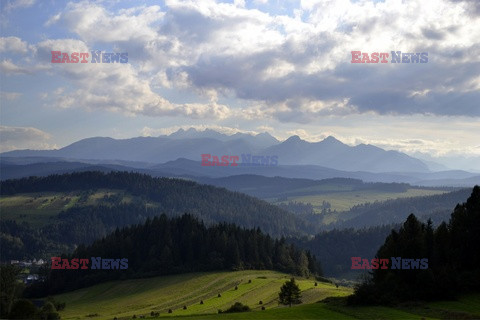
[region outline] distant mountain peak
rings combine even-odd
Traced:
[[[174,132],[169,135],[170,136],[174,136],[188,134],[193,134],[198,132],[195,128],[191,127],[187,129],[186,130],[182,128],[181,128]]]
[[[179,139],[184,139],[207,138],[213,138],[219,140],[223,140],[227,138],[229,136],[211,129],[208,129],[208,128],[202,131],[196,129],[196,128],[191,127],[187,129],[186,130],[182,128],[181,128],[175,132],[171,133],[168,137],[168,138]]]
[[[261,132],[263,133],[259,133],[255,136],[263,136],[275,138],[269,133],[267,132]]]
[[[297,135],[294,135],[290,137],[286,140],[283,142],[290,142],[288,143],[298,142],[305,141],[303,140]]]
[[[333,136],[329,136],[325,138],[322,142],[323,142],[332,143],[330,144],[337,143],[342,144],[344,143],[340,141]]]
[[[262,132],[255,135],[254,138],[258,140],[264,141],[267,143],[269,143],[274,144],[279,143],[279,140],[270,134],[271,133],[266,132]]]

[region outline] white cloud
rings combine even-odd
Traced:
[[[264,133],[262,132],[267,132],[271,134],[274,132],[274,128],[271,126],[265,125],[261,125],[263,126],[259,126],[255,129],[257,129],[257,132]]]
[[[45,63],[34,64],[22,62],[19,64],[14,63],[11,59],[5,59],[0,62],[0,71],[6,74],[13,75],[30,75],[47,70],[51,67]]]
[[[77,34],[83,40],[90,43],[99,42],[108,42],[149,41],[155,38],[156,32],[152,29],[150,25],[157,20],[162,18],[163,14],[160,10],[160,6],[154,6],[138,8],[134,10],[124,10],[116,14],[109,12],[99,4],[84,1],[77,3],[70,2],[64,11],[50,18],[48,24],[60,23],[64,24],[73,32]]]
[[[56,23],[60,20],[61,16],[61,14],[59,13],[54,15],[53,15],[45,22],[44,26],[48,27]]]
[[[382,114],[396,113],[401,114],[480,115],[479,109],[472,106],[480,95],[476,83],[480,67],[480,46],[476,43],[480,33],[478,17],[467,15],[468,6],[457,5],[447,0],[428,3],[418,0],[405,3],[395,0],[380,2],[340,0],[302,1],[298,10],[302,11],[303,21],[294,17],[274,15],[254,9],[245,9],[242,3],[226,3],[168,0],[164,10],[158,6],[143,6],[112,11],[98,3],[84,2],[68,4],[64,10],[50,18],[48,24],[64,24],[89,46],[100,43],[109,43],[129,52],[129,58],[136,74],[142,74],[147,86],[176,89],[189,89],[199,94],[208,91],[270,106],[281,104],[288,105],[288,111],[272,112],[268,116],[285,121],[313,121],[327,114],[363,113],[372,111]],[[349,63],[351,50],[361,50],[366,52],[399,50],[408,52],[427,51],[430,55],[430,65],[358,65]],[[198,112],[189,111],[194,107],[184,105],[184,115],[196,116]],[[415,92],[423,92],[428,94],[418,96]],[[452,103],[460,104],[452,108]]]
[[[7,52],[22,53],[26,53],[28,49],[28,46],[26,42],[17,37],[1,37],[0,40],[0,52]]]
[[[79,64],[52,64],[51,71],[57,73],[67,79],[74,89],[63,88],[49,96],[52,100],[45,103],[61,108],[79,107],[91,110],[106,110],[123,113],[132,116],[138,115],[157,116],[183,116],[191,118],[203,118],[222,119],[230,115],[229,106],[217,103],[216,98],[207,103],[175,103],[169,101],[154,91],[148,78],[140,74],[133,64],[129,63],[123,64],[91,63]],[[80,40],[70,39],[49,39],[36,44],[38,61],[51,61],[51,51],[71,52],[91,52],[86,43]]]
[[[14,63],[10,60],[8,59],[4,59],[4,60],[0,62],[0,71],[5,73],[8,74],[31,74],[32,70],[28,68],[19,66]]]
[[[165,135],[169,135],[181,129],[186,130],[192,128],[198,131],[204,131],[208,129],[212,130],[228,135],[232,135],[236,133],[241,133],[253,135],[266,131],[267,130],[260,131],[242,130],[242,129],[225,126],[217,125],[184,125],[180,126],[173,126],[165,128],[160,128],[154,129],[156,128],[146,127],[142,128],[141,133],[142,136],[152,136]]]
[[[6,4],[5,9],[7,12],[12,10],[14,9],[23,8],[27,8],[33,6],[36,2],[36,0],[11,0]]]
[[[0,152],[4,152],[13,150],[26,149],[32,149],[36,150],[51,149],[55,148],[57,146],[50,144],[51,135],[43,131],[36,128],[30,127],[20,127],[4,126],[0,126],[0,139],[1,141]]]

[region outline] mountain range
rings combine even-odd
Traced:
[[[84,139],[57,150],[19,150],[2,153],[1,157],[51,157],[86,160],[133,161],[158,164],[183,158],[196,161],[201,160],[201,154],[209,154],[219,156],[249,154],[263,156],[277,156],[279,165],[316,165],[338,170],[351,171],[386,172],[429,172],[428,166],[420,160],[396,151],[387,151],[372,145],[361,144],[356,146],[349,146],[331,136],[319,142],[308,142],[301,139],[297,136],[293,136],[282,142],[267,133],[262,133],[254,136],[247,134],[238,133],[230,136],[209,130],[199,132],[194,129],[184,130],[182,129],[168,136],[150,137],[139,137],[127,139],[116,139],[105,137],[97,137]]]
[[[48,174],[90,170],[111,171],[132,171],[144,173],[154,176],[180,177],[198,180],[202,178],[217,178],[238,175],[257,175],[261,176],[309,179],[346,178],[360,179],[367,182],[398,182],[429,186],[470,186],[480,181],[480,174],[457,170],[430,171],[429,168],[441,168],[430,161],[426,163],[418,159],[397,151],[388,151],[372,145],[349,146],[331,136],[319,142],[308,142],[295,135],[282,142],[267,133],[253,135],[242,133],[228,135],[212,130],[198,131],[192,128],[187,130],[181,129],[169,135],[163,135],[156,137],[139,137],[127,139],[116,139],[105,137],[96,137],[84,139],[57,150],[16,150],[0,154],[0,176],[2,180],[23,177],[31,175],[44,176]],[[238,156],[242,160],[242,153],[260,156],[277,156],[278,166],[213,166],[201,166],[201,154]]]

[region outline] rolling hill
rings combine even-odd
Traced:
[[[242,227],[253,228],[259,227],[265,232],[273,236],[302,234],[315,232],[306,222],[294,214],[268,203],[240,193],[179,179],[156,178],[135,173],[117,172],[108,173],[94,172],[80,172],[71,174],[54,175],[43,178],[26,178],[18,180],[9,180],[1,182],[1,192],[2,218],[0,222],[2,233],[9,236],[2,238],[2,260],[22,258],[42,253],[58,252],[58,244],[70,246],[81,243],[89,243],[104,236],[118,227],[142,223],[149,217],[160,216],[163,212],[170,216],[178,216],[187,212],[196,216],[208,224],[224,222],[237,224]],[[32,223],[24,225],[22,221]]]
[[[216,314],[219,310],[225,310],[236,302],[241,302],[249,306],[255,311],[261,312],[262,306],[269,310],[278,308],[278,293],[281,286],[290,277],[285,274],[272,271],[251,271],[208,273],[196,273],[173,276],[110,282],[79,290],[55,296],[56,300],[66,302],[67,308],[61,313],[62,319],[79,319],[93,314],[95,319],[130,318],[135,314],[137,318],[141,315],[150,316],[151,312],[159,312],[161,316],[188,316],[206,314]],[[319,282],[315,287],[315,279],[296,279],[303,291],[303,300],[305,304],[312,303],[327,297],[334,296],[341,297],[352,293],[352,289],[343,287],[336,288],[333,284]],[[185,311],[182,306],[188,307]],[[170,308],[173,312],[168,314]],[[234,290],[237,285],[239,290]]]
[[[337,288],[332,284],[320,282],[315,287],[313,279],[297,279],[303,294],[303,303],[291,308],[279,306],[276,300],[281,286],[289,276],[285,274],[269,271],[241,271],[237,272],[203,273],[110,282],[64,294],[55,296],[55,300],[66,302],[66,309],[60,312],[62,319],[68,320],[87,319],[132,319],[134,314],[137,319],[143,316],[148,319],[153,318],[188,319],[216,319],[220,320],[235,319],[255,320],[276,319],[366,319],[443,319],[447,318],[464,319],[475,319],[479,317],[480,295],[476,294],[464,296],[455,301],[444,301],[398,306],[347,306],[341,298],[351,294],[352,288],[341,287]],[[241,302],[250,306],[253,311],[244,313],[217,314],[219,309],[225,310],[236,302]],[[159,313],[159,317],[150,317],[151,311]],[[168,314],[168,309],[172,309],[172,313]],[[267,310],[260,310],[263,305]],[[233,289],[238,284],[238,290]],[[188,307],[185,311],[182,306]],[[261,299],[263,304],[258,304]],[[203,300],[204,304],[199,303]]]

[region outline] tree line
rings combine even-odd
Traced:
[[[341,215],[348,218],[343,221],[341,220],[331,225],[337,229],[350,228],[359,228],[396,223],[400,224],[412,213],[426,221],[429,217],[437,225],[444,221],[448,221],[452,208],[458,203],[464,202],[470,195],[472,189],[466,188],[442,194],[427,196],[395,199],[379,202],[360,204],[353,207]]]
[[[393,301],[450,299],[467,292],[480,292],[480,186],[475,186],[470,196],[466,202],[455,207],[448,223],[444,222],[434,229],[431,221],[422,224],[412,213],[406,220],[401,228],[397,231],[393,230],[378,251],[376,257],[380,259],[391,259],[391,257],[397,257],[417,259],[428,259],[428,269],[391,269],[374,269],[369,278],[356,288],[355,294],[348,300],[352,303],[389,303]]]
[[[350,259],[352,256],[373,257],[378,249],[392,229],[397,229],[401,226],[393,225],[388,225],[384,226],[379,226],[361,229],[347,228],[349,229],[336,229],[319,233],[312,238],[303,237],[301,238],[287,238],[288,242],[293,243],[312,252],[322,263],[322,268],[325,276],[344,277],[352,273]]]
[[[112,233],[88,246],[80,245],[73,253],[62,257],[70,260],[74,258],[87,259],[94,257],[117,259],[124,258],[128,259],[128,270],[94,270],[90,269],[62,270],[48,270],[47,281],[27,287],[27,294],[31,296],[43,296],[87,286],[109,280],[174,274],[203,271],[254,269],[270,269],[302,276],[322,274],[319,264],[311,253],[286,242],[284,238],[274,240],[268,235],[263,234],[259,229],[245,229],[232,224],[222,223],[208,227],[189,213],[179,217],[170,218],[165,215],[149,219],[143,224],[135,225],[116,230]]]

